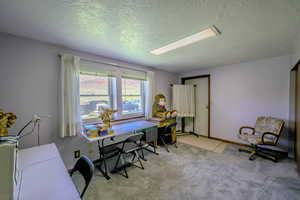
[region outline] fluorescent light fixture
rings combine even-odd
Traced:
[[[150,53],[157,55],[163,54],[170,51],[186,46],[190,44],[195,43],[202,40],[207,39],[207,38],[216,36],[220,34],[219,30],[214,26],[212,26],[200,32],[187,37],[177,41],[169,44],[160,48],[150,51]]]

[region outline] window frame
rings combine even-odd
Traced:
[[[122,72],[119,71],[114,77],[108,77],[108,95],[112,109],[117,109],[118,111],[113,117],[112,121],[117,121],[128,120],[136,118],[140,118],[145,117],[145,108],[146,88],[146,84],[144,80],[140,80],[141,81],[141,85],[140,89],[141,91],[141,95],[135,95],[137,96],[141,96],[142,111],[137,113],[123,114],[123,105],[122,96],[123,98],[122,91]],[[81,121],[82,119],[83,124],[88,124],[99,123],[102,121],[98,118],[93,118],[83,119],[80,115]],[[106,95],[93,95],[96,96],[108,96]],[[80,72],[80,75],[85,74],[84,72]],[[81,95],[80,93],[80,97],[85,96],[87,95]],[[131,78],[123,78],[125,79],[129,79]],[[137,80],[139,79],[131,79],[133,80]],[[96,73],[95,76],[97,76]]]
[[[145,86],[145,81],[141,80],[139,80],[141,85],[140,89],[141,95],[133,95],[136,96],[141,96],[141,100],[142,110],[141,112],[127,114],[123,114],[123,101],[122,96],[123,98],[122,91],[122,79],[137,80],[139,79],[137,79],[123,78],[121,76],[119,82],[121,83],[120,92],[120,100],[119,98],[120,104],[120,108],[118,110],[118,118],[117,120],[121,119],[119,120],[125,119],[123,120],[134,118],[141,117],[145,117],[145,91],[146,93]],[[123,95],[126,96],[128,95]]]
[[[98,94],[92,95],[85,95],[80,93],[79,95],[80,99],[82,97],[90,97],[88,96],[95,97],[109,97],[109,102],[111,107],[114,108],[114,96],[112,90],[113,92],[113,79],[114,77],[103,76],[90,74],[84,72],[80,72],[80,76],[83,75],[88,75],[93,76],[104,77],[108,78],[108,95],[96,95]],[[80,118],[84,124],[97,123],[101,122],[99,118],[91,118],[83,119],[80,115]],[[80,82],[80,77],[79,80]]]

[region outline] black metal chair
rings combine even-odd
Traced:
[[[108,145],[104,145],[104,140],[102,140],[102,146],[98,140],[99,157],[100,156],[98,160],[94,161],[94,163],[97,169],[101,172],[104,177],[108,180],[112,177],[109,176],[109,172],[108,168],[107,163],[106,161],[118,155],[119,154],[119,150],[116,146],[120,143],[119,142]]]
[[[123,170],[125,174],[120,174],[127,178],[129,178],[128,176],[127,167],[128,167],[133,165],[139,168],[144,169],[144,167],[141,160],[144,160],[143,145],[141,142],[142,138],[144,134],[141,131],[140,133],[136,133],[136,134],[129,137],[124,141],[119,149],[119,154],[113,171],[111,172],[114,173],[118,172],[122,170]],[[132,156],[131,162],[125,161],[124,155],[130,155],[128,154],[132,154],[133,158]],[[140,165],[140,166],[134,164],[135,162],[135,158],[136,158]],[[123,163],[120,167],[119,165],[120,159]],[[142,156],[139,154],[139,150],[141,152]]]
[[[161,142],[166,149],[167,152],[169,152],[168,146],[166,145],[171,144],[175,144],[173,145],[177,148],[176,142],[166,142],[166,141],[168,137],[170,141],[172,137],[172,128],[176,127],[177,125],[176,121],[175,123],[173,123],[167,126],[160,128],[159,131],[158,136],[159,134],[159,138]]]
[[[82,156],[76,163],[74,167],[70,172],[71,177],[77,170],[81,175],[82,175],[85,181],[85,186],[83,190],[80,195],[81,199],[83,197],[90,182],[93,176],[94,170],[94,165],[87,156]]]

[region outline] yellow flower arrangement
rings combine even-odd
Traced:
[[[8,131],[7,129],[11,127],[16,121],[17,118],[16,115],[10,112],[9,113],[5,113],[1,108],[0,110],[0,137],[3,137],[8,136]]]

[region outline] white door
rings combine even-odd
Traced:
[[[195,101],[196,113],[194,121],[194,132],[199,135],[206,136],[208,136],[209,118],[208,120],[209,114],[209,78],[207,77],[200,77],[202,78],[189,79],[185,80],[185,84],[187,84],[196,85],[195,92]],[[185,131],[188,132],[192,132],[193,130],[193,120],[192,118],[189,118],[185,119]]]

